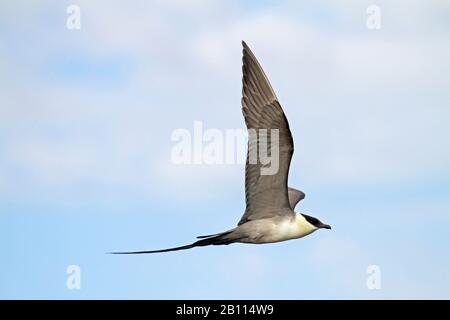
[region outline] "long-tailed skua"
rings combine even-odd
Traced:
[[[249,136],[245,175],[245,192],[246,206],[245,211],[237,226],[224,232],[210,235],[197,237],[199,240],[191,244],[172,248],[148,251],[122,252],[113,252],[117,254],[136,254],[168,252],[212,245],[226,245],[234,243],[261,244],[271,243],[301,238],[319,229],[332,229],[329,225],[323,223],[317,218],[301,213],[296,213],[294,210],[298,202],[305,198],[305,194],[301,191],[288,187],[288,175],[294,148],[293,140],[287,119],[270,83],[258,61],[246,43],[242,41],[243,47],[243,69],[242,109]],[[276,144],[277,157],[277,165],[275,172],[265,171],[268,164],[256,159],[258,154],[257,150],[262,146],[264,141],[269,149],[268,155],[274,155],[273,148]],[[276,141],[270,133],[274,130],[278,133]]]

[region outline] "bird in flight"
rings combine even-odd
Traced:
[[[133,254],[158,253],[188,249],[211,245],[226,245],[234,243],[265,244],[301,238],[319,229],[332,229],[329,225],[323,223],[317,218],[301,213],[296,213],[294,210],[298,202],[305,198],[305,194],[301,191],[288,187],[288,177],[290,164],[294,149],[293,140],[287,119],[267,77],[255,56],[245,42],[242,42],[243,48],[242,109],[249,136],[248,149],[245,172],[245,187],[246,209],[237,226],[230,230],[215,234],[197,237],[198,241],[187,245],[166,249],[147,251],[123,252],[113,252],[113,254]],[[277,152],[277,164],[275,172],[264,172],[268,165],[260,161],[254,160],[255,151],[262,146],[263,142],[268,146],[272,155]],[[266,134],[273,130],[277,131],[277,136]],[[276,152],[271,147],[276,146]]]

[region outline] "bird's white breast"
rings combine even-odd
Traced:
[[[294,218],[287,219],[283,220],[278,223],[274,224],[270,231],[261,239],[265,242],[276,242],[294,239],[300,238],[306,236],[318,229],[312,225],[300,214],[296,214]]]

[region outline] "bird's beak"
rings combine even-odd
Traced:
[[[324,224],[322,223],[317,227],[331,230],[332,229],[330,225]]]

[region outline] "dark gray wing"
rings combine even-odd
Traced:
[[[289,202],[292,209],[293,211],[295,208],[296,204],[305,198],[305,193],[302,192],[302,191],[289,187],[288,188],[288,192]]]
[[[242,109],[249,134],[249,138],[245,180],[246,202],[246,211],[238,224],[241,224],[249,220],[254,220],[292,213],[289,201],[287,184],[289,168],[294,148],[292,137],[286,117],[268,80],[256,58],[247,45],[243,41],[243,86]],[[267,149],[271,150],[274,145],[270,138],[271,134],[270,129],[278,129],[279,138],[278,143],[279,150],[278,169],[274,174],[261,174],[261,169],[267,169],[267,164],[262,164],[260,157],[256,152],[262,136],[260,129],[267,129]],[[257,154],[257,161],[253,161],[256,154]],[[254,130],[259,134],[253,136]]]

